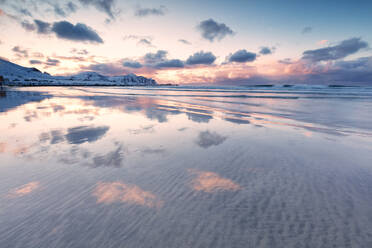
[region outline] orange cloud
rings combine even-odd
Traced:
[[[196,170],[190,170],[188,171],[192,174],[197,176],[193,179],[191,183],[191,187],[195,190],[198,191],[202,191],[210,193],[221,191],[236,191],[242,188],[237,184],[232,181],[232,180],[224,178],[213,172],[200,171]]]
[[[102,182],[99,182],[94,190],[93,194],[97,199],[97,203],[112,204],[110,203],[119,202],[140,205],[148,207],[161,207],[163,204],[163,202],[158,200],[156,196],[150,192],[144,190],[135,185],[131,185],[125,184],[121,182],[111,182],[106,183]]]
[[[316,43],[319,45],[326,45],[328,42],[328,40],[321,40]]]
[[[21,197],[31,193],[36,190],[40,187],[40,182],[36,181],[34,181],[27,184],[21,186],[10,191],[8,195],[10,197]]]
[[[6,143],[1,142],[0,145],[0,153],[4,153],[6,150]]]

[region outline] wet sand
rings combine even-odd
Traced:
[[[372,247],[372,89],[261,89],[156,87],[152,88],[72,88],[36,87],[6,90],[0,97],[0,222],[0,247],[64,247],[275,247]]]

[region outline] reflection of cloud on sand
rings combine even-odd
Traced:
[[[144,190],[135,185],[131,185],[120,182],[99,182],[94,190],[93,194],[97,199],[97,203],[111,204],[112,203],[118,202],[144,206],[149,207],[160,207],[164,204],[162,201],[158,200],[156,196],[150,192]]]
[[[124,159],[124,153],[123,146],[120,144],[118,144],[117,148],[114,150],[103,155],[96,155],[93,159],[93,164],[90,165],[90,167],[94,168],[99,167],[103,167],[101,166],[108,167],[114,167],[118,168],[121,167]]]
[[[103,137],[109,129],[109,127],[107,126],[94,127],[92,126],[77,126],[79,127],[70,128],[68,129],[68,133],[66,134],[66,138],[70,144],[81,144],[87,142],[91,143],[96,141]]]
[[[215,132],[211,132],[207,130],[208,131],[204,131],[200,132],[197,138],[196,142],[200,147],[204,148],[208,148],[211,146],[216,146],[221,144],[225,141],[227,137],[220,135],[219,134]]]
[[[137,134],[148,133],[152,133],[156,131],[154,129],[155,125],[148,125],[146,126],[140,126],[140,128],[136,129],[128,129],[128,131],[132,134]]]
[[[31,182],[27,184],[26,184],[14,189],[9,192],[8,197],[12,197],[10,198],[17,197],[21,197],[25,195],[29,194],[34,191],[38,189],[40,187],[40,183],[37,181],[33,181],[35,182]]]
[[[210,193],[221,191],[236,191],[242,188],[239,185],[235,183],[231,180],[220,176],[216,173],[212,172],[200,171],[192,169],[191,170],[190,168],[189,173],[196,176],[191,182],[191,186],[194,190],[198,191],[202,191]]]

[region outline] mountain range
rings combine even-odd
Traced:
[[[93,71],[88,71],[69,76],[53,76],[48,73],[42,72],[36,68],[30,68],[21,66],[3,59],[0,59],[0,76],[2,76],[4,80],[3,84],[11,86],[154,86],[158,83],[153,79],[135,75],[136,74],[131,74],[120,76],[105,76]]]

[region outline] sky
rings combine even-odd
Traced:
[[[54,75],[69,75],[84,71],[95,71],[104,75],[121,75],[131,73],[151,77],[161,83],[234,85],[280,83],[341,84],[372,84],[372,51],[370,47],[372,41],[371,22],[372,1],[338,1],[260,0],[203,1],[151,0],[144,1],[95,0],[0,0],[0,57],[26,67],[34,67]]]

